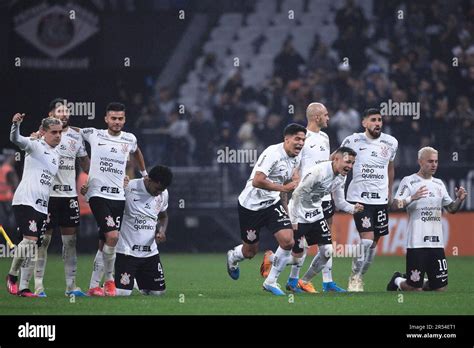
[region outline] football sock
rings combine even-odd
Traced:
[[[292,256],[291,255],[291,250],[285,250],[280,247],[279,246],[277,250],[275,253],[274,259],[272,265],[272,267],[268,276],[265,281],[265,283],[270,284],[271,284],[277,281],[278,277],[282,271],[291,260]]]
[[[19,272],[23,262],[27,256],[35,256],[34,253],[36,246],[36,241],[31,240],[27,239],[23,239],[17,246],[15,250],[14,255],[9,273],[10,275],[17,276],[19,275]]]
[[[361,242],[356,249],[356,250],[360,250],[361,254],[354,257],[352,261],[352,274],[355,275],[360,275],[363,266],[371,245],[372,245],[373,241],[369,239],[361,239]]]
[[[303,277],[303,281],[308,282],[312,280],[323,268],[329,259],[332,254],[333,250],[332,245],[328,244],[329,245],[320,245],[319,250],[317,254],[313,259],[309,268]]]
[[[362,268],[361,273],[362,275],[366,273],[374,259],[376,253],[376,249],[375,247],[373,248],[369,248],[365,261]]]
[[[232,251],[232,253],[230,259],[231,263],[235,266],[238,262],[242,261],[245,259],[243,253],[242,254],[242,249],[243,245],[241,244],[233,248]]]
[[[100,286],[100,283],[104,274],[103,252],[99,250],[98,250],[95,257],[93,266],[93,270],[90,282],[90,286],[89,287],[90,289],[95,288]]]
[[[63,248],[62,251],[62,256],[64,263],[64,267],[66,283],[66,291],[73,291],[76,287],[75,278],[76,280],[77,263],[76,240],[76,234],[73,235],[62,235]]]
[[[41,246],[38,249],[38,255],[34,273],[35,275],[35,290],[39,292],[45,289],[43,283],[45,269],[47,261],[47,250],[50,244],[51,238],[52,236],[48,234],[44,234]]]
[[[116,247],[108,246],[110,245],[105,244],[103,248],[103,253],[102,251],[103,256],[104,270],[105,281],[113,280],[114,278],[113,276],[115,260],[116,256]]]

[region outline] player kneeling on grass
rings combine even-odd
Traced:
[[[392,209],[406,209],[409,217],[406,259],[406,274],[402,276],[401,272],[395,272],[387,287],[388,292],[397,290],[408,291],[435,290],[442,291],[447,288],[448,280],[448,270],[444,250],[443,235],[441,219],[443,207],[450,213],[456,213],[467,196],[466,190],[462,187],[456,190],[456,201],[452,200],[448,193],[444,184],[441,180],[433,177],[438,167],[438,151],[430,147],[424,147],[418,151],[418,162],[421,168],[417,173],[404,177],[400,183],[398,190],[392,205]],[[428,281],[424,281],[425,272],[428,276]]]
[[[312,167],[295,190],[289,204],[290,217],[295,229],[295,243],[293,247],[290,262],[300,268],[304,261],[305,239],[309,245],[317,244],[319,248],[318,254],[314,257],[308,270],[300,281],[298,277],[291,274],[286,286],[287,290],[295,292],[306,292],[313,293],[317,292],[311,282],[312,278],[318,274],[332,257],[333,251],[330,228],[324,216],[322,204],[322,198],[332,193],[337,208],[351,214],[362,211],[364,207],[361,203],[351,204],[344,199],[344,189],[347,173],[351,170],[355,160],[356,152],[350,148],[342,147],[335,151],[334,160],[319,163]],[[266,253],[261,268],[262,275],[265,270],[270,268],[274,261],[274,255]]]
[[[125,209],[117,247],[115,266],[115,276],[116,296],[128,296],[132,293],[135,278],[142,294],[149,295],[162,295],[165,291],[165,283],[163,270],[160,259],[157,244],[165,241],[168,222],[167,210],[168,206],[168,192],[166,188],[172,183],[172,173],[168,167],[160,166],[154,166],[145,178],[131,180],[125,184]]]

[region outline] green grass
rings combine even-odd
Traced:
[[[474,257],[449,257],[449,290],[444,293],[427,292],[417,293],[402,293],[385,291],[386,284],[395,270],[404,271],[405,262],[403,257],[376,257],[375,261],[365,278],[365,293],[329,294],[303,294],[295,295],[293,304],[290,297],[277,297],[261,290],[263,280],[258,273],[262,254],[252,260],[241,263],[241,278],[237,281],[231,280],[226,273],[225,262],[225,254],[161,254],[167,285],[167,294],[161,297],[142,296],[136,290],[131,297],[101,298],[76,298],[74,303],[64,296],[64,279],[63,264],[59,256],[50,254],[46,271],[45,284],[48,297],[36,299],[21,298],[9,295],[4,286],[0,294],[0,308],[2,314],[19,315],[29,314],[44,315],[58,314],[62,315],[77,314],[91,315],[96,314],[112,314],[117,315],[132,314],[221,314],[225,315],[236,314],[244,315],[277,314],[293,315],[306,314],[368,315],[373,314],[407,315],[424,314],[474,314]],[[93,258],[92,254],[79,257],[78,276],[78,285],[87,290]],[[333,272],[336,281],[345,288],[350,269],[350,258],[335,258]],[[3,259],[0,263],[0,274],[6,275],[12,259]],[[289,267],[280,278],[280,284],[284,286],[289,272]],[[318,289],[322,286],[320,274],[314,282]],[[303,271],[309,265],[310,257],[308,257]]]

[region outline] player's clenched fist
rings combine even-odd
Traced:
[[[283,188],[282,192],[290,192],[294,190],[297,187],[298,183],[297,181],[292,181],[288,183],[284,185],[283,184]]]
[[[25,115],[23,112],[23,114],[17,113],[13,116],[12,123],[18,124],[22,122]]]
[[[358,213],[363,211],[364,209],[364,205],[360,204],[361,203],[356,203],[354,206],[354,213]]]
[[[457,198],[458,198],[462,201],[466,198],[467,194],[467,192],[464,187],[460,186],[462,187],[456,188],[455,189],[455,193]]]

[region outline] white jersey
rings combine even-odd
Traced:
[[[400,183],[395,199],[402,200],[415,194],[420,187],[425,186],[428,190],[428,194],[426,197],[413,201],[406,207],[409,218],[408,227],[407,248],[443,248],[444,245],[441,218],[443,208],[453,202],[447,191],[443,182],[439,179],[433,177],[430,179],[425,179],[416,174],[404,177]]]
[[[22,179],[13,197],[12,205],[27,205],[44,214],[48,214],[48,204],[51,188],[54,178],[58,171],[59,161],[59,154],[57,150],[49,145],[42,139],[32,139],[21,136],[19,132],[19,125],[12,124],[10,140],[17,145],[20,149],[25,151],[25,159]]]
[[[376,139],[371,139],[367,137],[365,133],[355,133],[345,138],[341,145],[347,147],[352,148],[357,154],[353,168],[353,176],[348,188],[347,195],[347,200],[366,204],[379,205],[388,204],[388,164],[395,159],[398,146],[398,142],[393,136],[383,133]]]
[[[124,180],[126,173],[126,165],[129,157],[129,153],[135,152],[137,148],[137,142],[136,138],[133,134],[121,131],[120,135],[114,136],[110,135],[107,129],[103,130],[98,130],[94,128],[83,128],[80,132],[83,137],[91,146],[91,161],[89,173],[88,190],[86,196],[87,201],[92,197],[100,197],[113,200],[125,200],[123,188]]]
[[[354,206],[344,200],[344,189],[346,177],[339,174],[335,175],[332,166],[332,161],[324,161],[312,167],[303,178],[298,186],[293,193],[292,198],[289,203],[289,212],[292,223],[312,223],[324,218],[322,206],[323,198],[333,192],[336,206],[340,209],[353,214]]]
[[[301,157],[301,153],[295,157],[289,157],[284,148],[283,143],[272,145],[265,149],[259,157],[257,163],[253,169],[244,189],[239,196],[238,199],[241,206],[247,209],[256,211],[264,209],[276,203],[280,200],[280,192],[267,190],[254,187],[252,181],[255,176],[256,172],[262,172],[267,176],[266,180],[282,185],[291,179],[295,169],[300,165]]]
[[[67,131],[62,133],[61,142],[56,148],[60,156],[59,165],[59,169],[54,179],[50,197],[77,197],[76,184],[76,158],[88,156],[86,152],[84,142],[79,132],[69,127],[68,127]]]
[[[301,177],[304,177],[314,165],[320,163],[324,161],[328,161],[330,156],[330,144],[328,135],[324,131],[314,132],[307,129],[305,144],[302,150],[301,165]],[[323,197],[322,201],[331,201],[331,195],[329,194]]]
[[[136,257],[148,257],[153,256],[159,253],[155,240],[155,236],[158,222],[158,214],[167,210],[168,206],[168,191],[166,190],[157,196],[151,196],[146,189],[144,183],[144,178],[131,180],[125,190],[125,197],[126,197],[124,213],[120,231],[120,235],[116,249],[118,253],[129,255]]]

